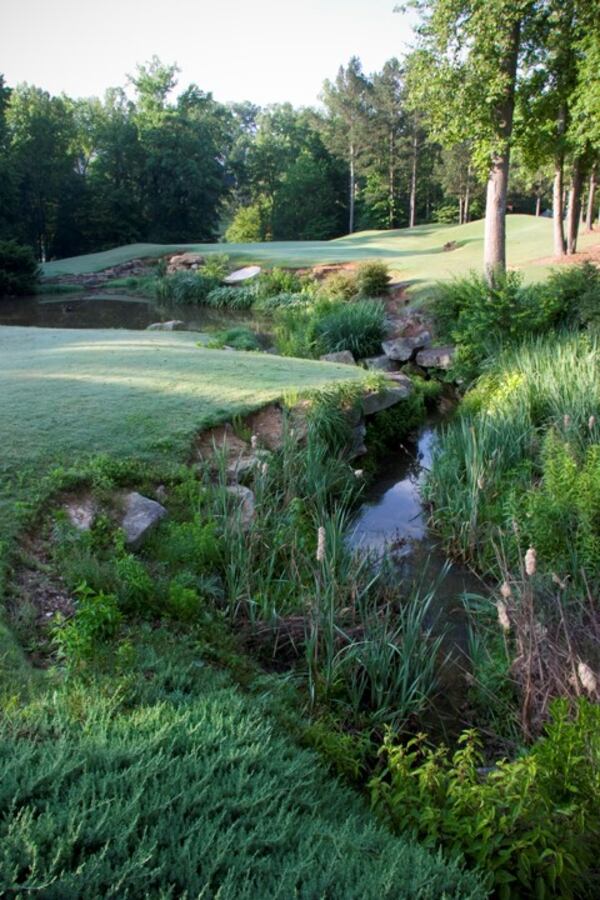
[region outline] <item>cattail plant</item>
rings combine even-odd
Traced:
[[[325,558],[325,542],[326,538],[325,529],[322,525],[318,529],[317,538],[318,536],[316,556],[317,562],[323,562]]]
[[[537,569],[537,556],[535,548],[529,547],[525,555],[524,561],[525,569],[526,574],[530,577],[535,576]]]

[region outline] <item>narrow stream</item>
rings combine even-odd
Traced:
[[[470,570],[458,563],[450,563],[437,538],[428,528],[428,513],[421,496],[422,486],[431,465],[432,455],[439,438],[439,428],[443,421],[439,418],[425,423],[413,440],[406,440],[399,448],[380,460],[376,477],[368,489],[354,521],[349,540],[353,548],[381,555],[387,550],[397,563],[400,577],[428,589],[430,585],[439,584],[432,611],[439,625],[445,628],[450,642],[466,653],[468,636],[462,596],[469,593],[485,593],[485,586]]]

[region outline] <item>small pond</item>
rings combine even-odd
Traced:
[[[144,331],[151,323],[176,319],[184,321],[189,330],[202,332],[211,331],[243,324],[259,331],[262,325],[247,312],[232,312],[208,309],[200,306],[170,304],[150,298],[130,296],[115,292],[89,291],[80,293],[69,293],[57,295],[38,295],[15,298],[3,298],[0,302],[0,325],[31,326],[57,328],[80,328],[103,329],[118,328]]]

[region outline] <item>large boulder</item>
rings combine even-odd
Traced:
[[[398,337],[382,343],[382,347],[385,354],[390,360],[401,362],[407,362],[414,358],[417,351],[429,346],[431,342],[431,333],[424,329],[415,334]]]
[[[167,510],[159,503],[136,492],[131,492],[123,496],[123,514],[120,525],[125,535],[125,543],[131,549],[138,549],[149,534],[167,514]]]
[[[186,323],[180,320],[168,320],[170,321],[153,323],[147,326],[146,330],[155,331],[179,331],[186,330]]]
[[[260,274],[261,270],[260,266],[255,265],[242,268],[233,272],[222,280],[225,285],[236,285],[252,279],[256,277]]]
[[[384,354],[379,356],[366,358],[361,360],[362,365],[369,370],[373,370],[387,372],[395,371],[398,367],[396,362]]]
[[[204,262],[204,257],[197,253],[187,252],[170,257],[167,267],[167,274],[173,274],[179,271],[197,270]]]
[[[412,391],[412,385],[408,379],[408,384],[404,383],[395,383],[382,391],[369,393],[364,396],[362,402],[362,409],[365,416],[373,415],[391,407],[395,405],[408,397]]]
[[[452,365],[456,351],[455,347],[451,345],[436,347],[425,349],[419,352],[416,357],[417,364],[425,369],[430,368],[438,368],[444,370],[448,370]]]
[[[321,355],[319,360],[333,363],[351,365],[356,365],[356,361],[352,353],[348,350],[344,350]]]

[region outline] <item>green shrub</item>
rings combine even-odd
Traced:
[[[318,290],[319,295],[327,299],[336,300],[349,300],[353,299],[357,296],[359,291],[356,272],[347,271],[340,271],[332,274],[325,278],[321,284]]]
[[[476,732],[466,731],[459,741],[460,748],[452,754],[443,746],[430,750],[422,734],[402,746],[388,733],[382,749],[386,769],[371,781],[372,803],[398,831],[410,834],[431,847],[444,846],[453,853],[461,853],[469,865],[489,875],[499,898],[594,896],[594,889],[585,880],[600,851],[600,707],[581,700],[574,718],[570,718],[566,704],[556,702],[545,734],[527,754],[511,762],[502,761],[484,778],[479,771],[484,762]]]
[[[456,366],[466,376],[476,375],[484,360],[502,348],[518,343],[528,336],[546,331],[555,321],[557,314],[556,303],[552,295],[539,285],[523,286],[521,273],[508,272],[491,287],[482,275],[472,273],[467,277],[440,284],[436,287],[433,306],[439,335],[457,344],[459,349]]]
[[[257,286],[257,295],[260,300],[282,294],[290,294],[299,293],[302,287],[302,283],[299,277],[293,272],[276,267],[268,271],[262,272],[259,276]]]
[[[21,295],[33,293],[39,278],[39,268],[31,247],[21,245],[14,241],[0,241],[0,298],[5,295]]]
[[[385,295],[390,281],[389,273],[387,264],[380,261],[367,261],[359,264],[356,274],[356,282],[359,296],[364,297],[380,297]]]
[[[59,619],[53,627],[53,639],[59,658],[63,659],[69,667],[75,667],[91,659],[98,650],[98,646],[115,635],[122,620],[116,596],[94,591],[83,582],[76,591],[77,608],[73,617],[67,621]]]
[[[243,326],[238,326],[231,328],[217,332],[216,331],[207,345],[208,348],[221,349],[224,347],[231,347],[236,350],[243,351],[257,351],[261,349],[260,342],[255,332],[248,328]]]
[[[228,274],[230,259],[228,255],[223,253],[210,253],[206,258],[201,271],[203,276],[222,280]]]
[[[197,590],[189,584],[189,580],[184,576],[179,575],[172,579],[169,584],[168,597],[168,611],[172,617],[178,621],[187,622],[193,621],[197,616],[200,610],[201,605],[201,601]]]
[[[600,270],[590,262],[586,262],[580,265],[562,267],[554,271],[543,285],[543,289],[556,309],[555,324],[580,325],[591,328],[597,331],[600,326]]]
[[[207,297],[218,285],[218,279],[204,275],[199,271],[194,273],[179,272],[157,279],[155,285],[155,292],[158,299],[171,301],[184,304],[193,303],[201,304],[205,302]]]
[[[178,522],[172,520],[162,524],[147,541],[145,553],[147,557],[177,570],[186,569],[198,575],[209,574],[220,568],[222,554],[215,521],[206,521],[197,514],[197,505],[202,501],[198,495],[194,494],[190,502],[191,512],[193,517],[190,521]]]
[[[317,355],[346,350],[351,351],[356,359],[373,355],[379,352],[385,332],[385,309],[383,303],[376,301],[359,300],[352,303],[338,303],[317,307],[311,325],[311,333],[314,338]]]
[[[229,287],[221,286],[212,289],[207,295],[204,301],[205,305],[218,309],[245,310],[250,309],[256,301],[256,292],[254,288],[241,286],[237,287]]]

